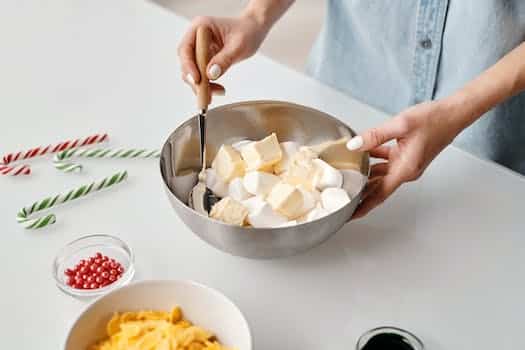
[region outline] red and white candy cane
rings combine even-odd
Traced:
[[[94,144],[105,141],[109,136],[105,134],[97,134],[82,138],[71,140],[67,140],[54,145],[42,146],[19,152],[6,154],[3,158],[3,164],[0,164],[0,175],[29,175],[31,172],[30,167],[27,165],[10,166],[9,164],[16,161],[23,160],[44,155],[50,153],[54,153],[70,149]]]
[[[17,165],[13,166],[7,165],[1,165],[0,163],[0,174],[3,175],[11,175],[15,176],[20,175],[29,175],[31,171],[29,167],[26,165]]]

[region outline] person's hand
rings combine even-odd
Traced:
[[[189,29],[184,36],[178,48],[178,53],[181,63],[182,79],[192,87],[195,92],[194,84],[199,82],[201,77],[195,59],[195,42],[197,27],[204,26],[210,28],[213,34],[210,46],[211,58],[207,68],[207,75],[210,80],[216,80],[221,76],[229,69],[231,65],[249,57],[254,54],[259,47],[269,30],[253,16],[245,14],[239,17],[233,18],[198,17],[193,20]],[[211,88],[212,94],[224,94],[224,88],[220,85],[215,83],[211,83]]]
[[[360,135],[353,138],[348,142],[347,147],[352,150],[369,151],[372,157],[383,159],[385,161],[372,165],[368,183],[363,193],[363,199],[352,218],[359,218],[364,216],[384,201],[403,183],[418,179],[430,163],[456,136],[463,129],[459,124],[462,119],[462,107],[445,100],[423,103],[409,108],[378,127],[369,130]],[[396,140],[390,145],[383,145],[391,140]]]

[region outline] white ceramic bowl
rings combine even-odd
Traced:
[[[84,350],[98,340],[105,338],[105,327],[114,312],[141,310],[168,310],[177,305],[182,308],[185,318],[197,325],[209,330],[214,333],[222,344],[241,350],[252,350],[252,339],[248,324],[241,312],[229,299],[219,292],[209,287],[190,281],[145,281],[137,282],[113,291],[103,296],[87,307],[73,324],[67,335],[63,350]]]

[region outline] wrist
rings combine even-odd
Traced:
[[[483,114],[483,112],[479,112],[480,108],[475,99],[466,92],[464,91],[459,91],[450,96],[438,101],[446,124],[454,133],[454,137],[458,135],[463,130],[469,126]]]
[[[248,5],[242,12],[241,17],[250,21],[255,24],[258,29],[263,32],[268,32],[273,24],[273,22],[267,12],[263,9],[259,8],[255,6]]]

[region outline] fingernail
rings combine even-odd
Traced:
[[[218,79],[222,72],[222,71],[219,65],[218,64],[214,64],[209,68],[208,72],[209,78],[213,80]]]
[[[186,76],[186,79],[190,84],[195,85],[195,81],[192,75],[190,74],[192,73],[188,73]]]
[[[351,151],[360,149],[363,145],[364,142],[362,137],[360,136],[355,136],[347,142],[346,147]]]

